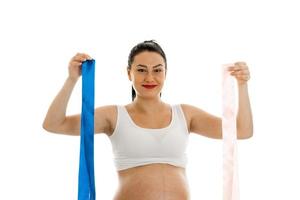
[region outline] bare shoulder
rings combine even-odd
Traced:
[[[190,105],[191,104],[181,103],[183,104],[179,104],[184,112],[184,113],[186,116],[186,117],[190,118],[193,111],[193,110],[197,108],[197,107]]]
[[[192,105],[186,104],[181,104],[183,109],[186,113],[189,119],[190,131],[194,133],[198,134],[211,138],[219,139],[222,138],[222,132],[221,128],[222,122],[221,118],[210,113],[209,113],[202,109]]]
[[[180,104],[182,109],[184,113],[186,118],[190,121],[195,113],[198,111],[202,111],[201,109],[195,106],[189,104],[183,103],[181,104]]]
[[[117,106],[115,105],[103,105],[105,106],[100,106],[95,109],[95,133],[104,133],[109,135],[111,133],[112,125],[113,120],[114,120],[117,113]]]
[[[182,108],[182,109],[191,120],[193,116],[193,115],[201,113],[205,113],[205,111],[198,107],[188,104],[180,104]]]

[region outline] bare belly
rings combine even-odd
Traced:
[[[156,163],[154,164],[140,166],[124,170],[118,171],[119,183],[119,187],[115,195],[113,200],[190,200],[188,181],[187,180],[184,168],[178,167],[172,165],[166,164]]]

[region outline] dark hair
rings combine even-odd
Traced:
[[[127,69],[130,70],[135,56],[140,53],[144,51],[147,51],[159,53],[163,58],[165,63],[165,68],[167,71],[167,62],[165,54],[163,50],[159,44],[154,40],[149,40],[147,41],[146,41],[139,43],[132,48],[129,55],[128,60],[128,64]],[[132,85],[132,102],[136,96],[136,93]],[[161,97],[161,92],[160,95]]]

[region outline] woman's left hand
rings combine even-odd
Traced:
[[[228,71],[232,71],[231,72],[230,74],[234,76],[237,80],[239,85],[242,85],[247,83],[247,82],[250,78],[250,73],[247,64],[244,62],[238,62],[234,63],[234,66],[232,66],[228,67]]]

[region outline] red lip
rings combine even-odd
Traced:
[[[156,87],[158,85],[141,85],[144,87],[148,89],[150,89]]]

